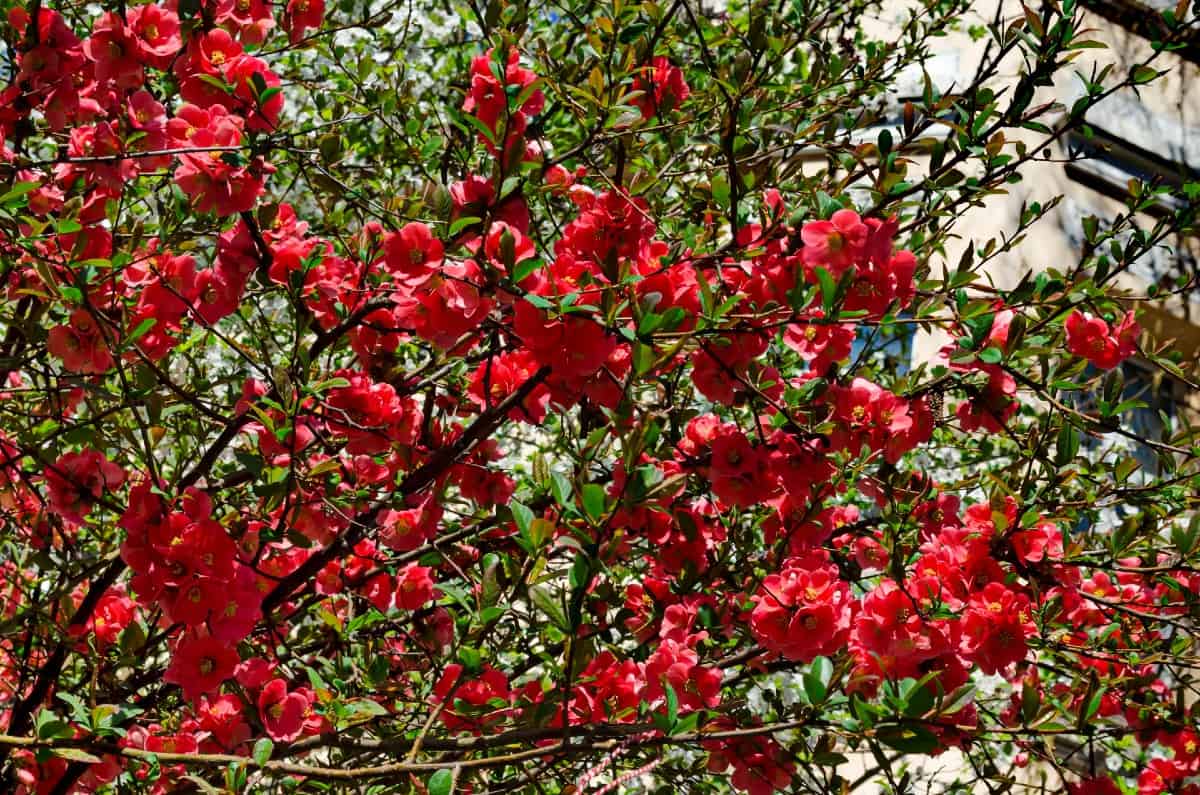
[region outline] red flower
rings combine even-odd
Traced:
[[[1084,779],[1077,783],[1067,785],[1067,795],[1122,795],[1122,790],[1107,776]]]
[[[338,372],[349,382],[349,386],[330,389],[327,401],[327,424],[331,432],[346,435],[346,451],[353,454],[374,454],[388,451],[393,444],[410,444],[415,441],[416,431],[420,423],[420,414],[410,399],[401,399],[392,385],[385,382],[375,382],[367,375],[350,371]]]
[[[223,69],[224,78],[233,89],[233,96],[242,103],[236,110],[244,116],[247,129],[264,132],[274,132],[278,125],[279,115],[284,105],[284,96],[280,91],[271,91],[281,86],[280,78],[270,70],[265,62],[258,58],[243,54],[229,61]]]
[[[88,448],[77,452],[64,454],[44,473],[50,509],[71,522],[82,523],[90,511],[94,502],[106,493],[114,491],[124,483],[126,476],[123,470],[96,450]]]
[[[141,55],[146,63],[160,69],[166,69],[181,48],[180,22],[174,11],[152,3],[132,7],[127,13],[130,28],[138,40]]]
[[[817,310],[810,314],[812,321],[800,320],[787,326],[783,338],[785,343],[799,354],[810,365],[810,370],[818,374],[824,374],[831,364],[846,359],[850,355],[856,334],[854,325],[850,323],[834,323],[820,322],[824,317],[823,311]]]
[[[241,146],[242,120],[219,105],[204,110],[192,105],[184,105],[167,125],[168,131],[180,146],[204,150],[180,155],[180,164],[174,174],[175,182],[192,199],[198,212],[215,212],[223,217],[251,209],[263,187],[264,176],[274,169],[257,157],[248,161],[237,151],[221,151],[221,148]]]
[[[711,461],[707,472],[713,493],[722,501],[730,505],[751,507],[767,499],[776,489],[777,481],[772,477],[768,468],[769,454],[766,449],[752,445],[747,437],[733,426],[729,425],[711,441]]]
[[[101,81],[112,81],[122,88],[136,88],[144,82],[144,73],[142,65],[143,43],[115,12],[106,12],[97,18],[90,38],[83,43],[83,51],[95,65],[95,78]]]
[[[1037,631],[1030,615],[1030,604],[1027,597],[998,582],[991,582],[980,592],[972,594],[963,621],[962,654],[968,659],[976,663],[985,674],[997,674],[1013,663],[1023,660],[1027,652],[1026,639]]]
[[[1062,532],[1055,523],[1046,520],[1038,522],[1035,528],[1014,532],[1011,537],[1011,542],[1018,559],[1027,564],[1039,563],[1045,560],[1061,560],[1064,554]]]
[[[444,251],[442,243],[434,236],[426,224],[418,222],[411,222],[396,232],[388,233],[384,241],[384,254],[386,265],[393,274],[413,284],[421,284],[428,280],[438,269],[442,263]]]
[[[404,610],[417,610],[433,600],[436,596],[435,583],[431,576],[432,568],[411,563],[399,572],[396,579],[395,604],[397,608]]]
[[[825,267],[836,280],[850,267],[863,261],[870,230],[857,213],[847,208],[834,213],[830,220],[809,221],[802,228],[801,237],[804,244],[803,253],[804,262],[813,267]]]
[[[222,694],[212,698],[203,697],[197,710],[200,728],[209,734],[223,751],[231,751],[251,738],[252,730],[243,717],[243,708],[241,700],[234,695]]]
[[[66,369],[76,373],[97,374],[106,372],[114,364],[114,359],[102,332],[89,311],[85,309],[79,309],[72,313],[69,325],[60,325],[51,329],[48,336],[47,345],[50,354],[60,359]]]
[[[704,742],[703,747],[710,753],[706,768],[712,772],[723,772],[732,765],[734,769],[730,782],[735,789],[754,795],[770,795],[777,791],[789,791],[792,787],[792,778],[795,773],[795,765],[790,754],[769,735],[763,734]],[[713,731],[728,731],[738,728],[730,718],[719,717],[709,725]]]
[[[649,66],[644,68],[634,79],[632,87],[634,92],[642,92],[634,100],[634,104],[640,109],[643,119],[647,119],[670,112],[681,105],[690,96],[690,90],[679,67],[672,65],[666,57],[656,55]]]
[[[134,603],[120,586],[113,586],[101,597],[85,628],[76,626],[72,628],[72,635],[90,632],[96,640],[97,646],[102,649],[116,642],[122,632],[133,619],[135,607]]]
[[[310,707],[310,700],[301,692],[288,692],[286,680],[275,678],[264,686],[259,696],[257,704],[260,717],[270,738],[282,742],[290,742],[300,737],[303,732]]]
[[[556,379],[581,379],[592,375],[603,366],[616,346],[616,342],[608,333],[600,319],[578,315],[571,315],[553,319],[527,301],[518,301],[514,314],[514,329],[525,345],[541,364],[549,365]]]
[[[751,632],[763,647],[790,660],[809,662],[818,656],[832,654],[845,646],[855,605],[848,585],[839,579],[836,567],[805,559],[792,558],[786,561],[781,571],[766,577],[754,598],[756,603],[750,619]]]
[[[643,697],[649,701],[666,700],[665,689],[668,684],[674,690],[680,710],[687,711],[716,707],[720,702],[720,693],[723,674],[720,668],[699,665],[699,653],[680,641],[664,638],[659,646],[646,662],[645,669],[646,685]]]
[[[1076,310],[1065,321],[1067,349],[1072,353],[1087,359],[1096,367],[1106,370],[1111,369],[1136,352],[1136,343],[1141,330],[1131,312],[1126,313],[1118,324],[1110,329],[1109,324],[1101,318]]]
[[[302,39],[306,30],[319,28],[322,24],[325,12],[325,5],[324,0],[289,0],[283,19],[283,28],[288,32],[290,41],[294,44]]]
[[[482,409],[489,408],[503,400],[522,386],[537,371],[537,362],[529,351],[523,349],[504,353],[483,362],[474,373],[468,392],[468,397]],[[510,419],[539,425],[544,420],[550,395],[548,389],[540,383],[522,403],[512,408],[507,414]]]
[[[506,675],[485,663],[476,679],[464,679],[464,667],[457,663],[446,665],[443,675],[433,689],[432,699],[435,704],[449,700],[451,705],[441,712],[442,722],[451,730],[461,730],[468,729],[477,733],[504,720],[512,710],[505,706],[499,706],[493,702],[511,703],[513,694]]]
[[[506,115],[509,99],[507,91],[511,86],[515,97],[523,93],[524,89],[536,82],[537,75],[519,64],[519,52],[513,47],[508,53],[504,64],[497,63],[493,68],[494,52],[491,48],[472,60],[470,86],[463,105],[463,110],[476,116],[493,134],[493,139],[500,131],[500,119]],[[523,131],[528,117],[540,113],[544,105],[544,94],[535,89],[520,107],[507,116],[508,135],[516,131]],[[494,143],[480,135],[491,151],[495,151]],[[496,72],[503,72],[503,82],[497,78]]]
[[[232,676],[240,660],[239,656],[233,645],[213,638],[189,633],[181,637],[172,651],[171,663],[163,675],[164,681],[182,687],[185,699],[196,703],[200,696],[215,692],[224,681]]]

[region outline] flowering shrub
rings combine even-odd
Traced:
[[[673,791],[843,791],[876,777],[897,793],[916,775],[901,757],[960,753],[963,783],[1051,771],[1072,792],[1195,792],[1200,782],[1191,646],[1200,551],[1198,441],[1186,418],[1156,440],[1129,429],[1120,365],[1131,357],[1188,386],[1196,370],[1138,326],[1189,284],[1117,287],[1138,257],[1195,224],[1196,203],[1156,204],[1164,188],[1131,187],[1127,214],[1103,231],[1092,218],[1079,262],[1038,262],[1011,290],[991,287],[984,273],[1057,203],[1027,204],[1017,225],[949,260],[957,217],[1005,190],[1107,93],[1154,79],[1152,63],[1195,26],[1178,13],[1164,18],[1165,44],[1127,75],[1096,71],[1063,127],[1050,128],[1034,90],[1091,43],[1073,2],[1024,11],[981,31],[998,45],[959,94],[906,103],[900,126],[853,145],[865,100],[879,99],[972,4],[931,3],[886,47],[862,26],[872,3],[737,4],[710,14],[690,3],[574,4],[566,15],[495,1],[448,21],[439,5],[197,0],[67,9],[34,2],[7,7],[0,115],[0,390],[0,777],[7,792],[325,791],[339,783],[378,792],[605,791],[647,780]],[[902,369],[890,345],[914,331],[939,352]],[[1011,92],[989,87],[1013,52],[1030,59]],[[1108,443],[1134,438],[1159,456],[1156,472]],[[1159,221],[1116,243],[1151,208]],[[1068,766],[1084,744],[1094,759],[1086,771]]]

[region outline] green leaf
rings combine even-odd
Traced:
[[[1001,350],[993,346],[989,346],[981,351],[978,356],[979,360],[988,364],[1000,364],[1003,358],[1003,354]]]
[[[1143,84],[1151,82],[1159,77],[1159,72],[1151,67],[1144,65],[1140,65],[1133,69],[1130,76],[1132,81],[1137,84]]]
[[[1081,438],[1079,431],[1071,423],[1067,422],[1061,428],[1056,441],[1055,463],[1060,466],[1064,466],[1074,460],[1080,448]]]
[[[815,270],[819,283],[822,299],[822,306],[826,316],[827,317],[831,316],[836,301],[837,291],[837,286],[828,270],[823,267],[817,267]]]
[[[235,89],[222,79],[213,75],[201,73],[197,73],[195,76],[204,83],[206,83],[220,91],[227,94],[232,94]]]
[[[591,566],[588,557],[583,554],[579,554],[576,558],[569,572],[569,583],[572,589],[577,591],[587,586],[591,579]]]
[[[821,656],[813,660],[808,671],[803,676],[803,684],[805,692],[811,704],[819,704],[825,701],[828,694],[828,687],[832,677],[833,669],[833,664],[827,657]]]
[[[451,769],[443,769],[435,772],[430,778],[427,787],[429,795],[451,795],[454,787],[454,777]]]
[[[668,723],[673,729],[678,720],[678,710],[679,706],[677,694],[671,684],[664,682],[664,686],[666,702]]]
[[[80,697],[68,692],[60,692],[56,694],[58,698],[70,706],[72,710],[72,717],[76,722],[89,727],[91,726],[91,711]]]
[[[263,737],[258,740],[254,746],[252,755],[255,763],[261,766],[265,765],[270,759],[273,753],[274,747],[273,741],[269,738]]]
[[[522,536],[528,536],[530,526],[534,518],[532,510],[519,501],[514,500],[511,502],[510,509],[515,523],[519,531]]]
[[[551,492],[559,506],[564,508],[569,507],[573,507],[572,490],[569,479],[561,473],[557,472],[551,472],[550,479],[550,488]]]
[[[531,274],[542,267],[544,263],[540,257],[531,257],[517,263],[513,270],[512,277],[512,281],[518,284]]]
[[[482,219],[476,216],[463,216],[453,221],[449,229],[449,236],[453,237],[457,235],[464,229],[472,225],[480,223]]]
[[[52,749],[52,753],[56,756],[71,761],[89,764],[98,764],[102,762],[101,758],[87,752],[78,748],[57,747]]]
[[[638,375],[642,375],[649,371],[654,365],[657,359],[655,349],[651,346],[643,344],[639,342],[634,345],[633,350],[633,362],[635,371]]]
[[[880,741],[897,751],[914,754],[929,754],[940,746],[937,736],[927,729],[919,726],[887,726],[878,728],[877,736]]]
[[[711,181],[711,189],[714,200],[718,206],[724,207],[728,206],[730,195],[730,188],[728,180],[721,174],[716,174]]]
[[[583,506],[588,516],[596,522],[604,515],[607,497],[603,486],[594,483],[590,483],[583,486],[581,491]]]
[[[467,124],[475,129],[484,139],[493,144],[496,144],[496,132],[487,126],[483,121],[472,115],[465,113],[462,117]]]
[[[556,627],[565,632],[570,631],[570,626],[560,602],[548,586],[543,585],[529,587],[528,592],[531,600],[551,621]]]
[[[12,188],[0,196],[0,206],[15,206],[18,204],[15,200],[20,198],[42,186],[37,182],[26,182],[22,181],[14,184]]]
[[[54,713],[49,710],[43,709],[38,714],[35,720],[35,729],[38,739],[53,739],[59,737],[68,737],[74,734],[69,724],[61,719]]]
[[[131,331],[126,341],[131,344],[139,339],[153,328],[157,322],[156,318],[151,317],[143,320]]]

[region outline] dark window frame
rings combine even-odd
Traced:
[[[1152,5],[1134,0],[1081,0],[1080,5],[1106,19],[1119,25],[1137,36],[1149,40],[1161,40],[1169,32],[1162,18],[1161,10]],[[1177,49],[1172,51],[1189,62],[1200,64],[1200,34],[1193,34]]]

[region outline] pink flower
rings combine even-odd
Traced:
[[[44,473],[50,508],[65,519],[80,524],[91,510],[93,503],[107,492],[113,491],[123,484],[126,476],[124,470],[95,450],[89,448],[78,452],[64,454]]]
[[[283,19],[283,28],[289,33],[289,39],[293,44],[299,42],[307,29],[315,29],[321,26],[325,12],[325,5],[324,0],[289,0]]]
[[[165,69],[181,48],[180,23],[177,15],[172,11],[156,4],[150,3],[131,8],[128,12],[129,27],[138,39],[141,55],[146,63],[160,69]]]
[[[644,120],[672,111],[684,102],[690,96],[690,90],[679,67],[672,65],[666,57],[656,56],[648,67],[644,68],[634,79],[632,89],[642,93],[633,100],[641,112]]]
[[[805,263],[813,267],[825,267],[836,280],[844,271],[862,261],[870,230],[857,213],[846,208],[834,213],[831,219],[807,222],[802,228],[801,237],[804,244],[803,256]]]
[[[301,692],[288,692],[286,681],[280,678],[274,678],[263,687],[257,702],[260,717],[270,738],[282,742],[290,742],[302,735],[311,704],[308,698]]]
[[[203,695],[215,692],[224,681],[232,676],[239,661],[239,656],[233,645],[207,636],[188,634],[180,638],[173,649],[171,662],[163,677],[164,681],[182,687],[185,699],[194,703]]]
[[[405,610],[415,610],[422,607],[434,599],[436,594],[435,584],[431,576],[432,568],[421,566],[414,563],[408,565],[398,573],[396,582],[395,603],[397,608]]]
[[[1132,312],[1127,312],[1118,324],[1110,329],[1109,324],[1101,318],[1076,310],[1065,321],[1067,349],[1072,353],[1087,359],[1096,367],[1106,370],[1111,369],[1136,352],[1136,345],[1141,329],[1134,319]]]
[[[113,364],[114,360],[101,331],[88,310],[78,309],[72,314],[69,325],[60,325],[51,329],[48,336],[47,347],[50,354],[60,359],[66,369],[76,373],[95,374],[106,372]]]

